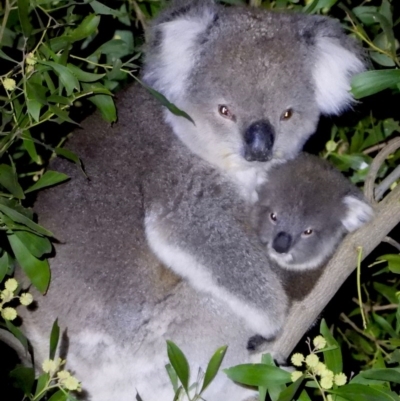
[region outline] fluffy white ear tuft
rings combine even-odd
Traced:
[[[342,223],[348,232],[352,232],[368,222],[372,219],[374,214],[371,206],[365,201],[350,195],[344,198],[343,202],[347,208],[347,212],[345,216],[342,220]]]
[[[145,72],[144,79],[152,83],[153,87],[165,95],[169,100],[178,101],[184,92],[186,81],[196,62],[199,52],[199,45],[197,41],[200,35],[206,31],[215,16],[214,9],[205,7],[197,14],[191,14],[183,15],[173,20],[161,23],[158,26],[161,36],[161,43],[158,48],[156,60],[153,60],[154,67]]]
[[[316,44],[317,60],[314,67],[313,76],[316,87],[316,100],[322,114],[338,114],[351,104],[353,100],[352,95],[349,93],[351,77],[355,74],[361,72],[365,69],[363,62],[354,54],[340,45],[337,40],[331,37],[319,37]]]

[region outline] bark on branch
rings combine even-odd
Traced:
[[[313,289],[303,300],[292,305],[289,315],[280,337],[272,343],[269,350],[279,360],[286,360],[303,336],[347,278],[355,269],[357,262],[357,248],[362,246],[363,254],[363,259],[373,251],[388,234],[400,221],[400,184],[384,198],[375,208],[375,217],[373,221],[346,238],[329,263]]]

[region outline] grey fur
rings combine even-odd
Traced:
[[[171,338],[183,348],[194,367],[203,366],[216,348],[225,343],[231,345],[224,366],[246,361],[249,356],[245,348],[247,339],[256,332],[268,337],[278,333],[286,313],[287,299],[281,284],[248,220],[248,203],[257,200],[256,186],[263,182],[267,170],[277,162],[294,157],[314,130],[321,111],[338,111],[350,102],[347,92],[349,77],[363,66],[352,40],[344,36],[336,22],[325,18],[288,14],[275,14],[248,8],[222,8],[211,3],[198,1],[179,9],[165,11],[153,25],[143,78],[192,116],[196,124],[168,113],[141,88],[134,86],[118,96],[119,123],[110,128],[95,115],[83,123],[85,131],[74,136],[70,147],[83,158],[90,182],[73,166],[59,161],[56,166],[72,176],[72,183],[47,191],[38,199],[37,208],[41,224],[53,231],[60,240],[52,266],[52,284],[46,297],[38,299],[40,313],[24,314],[24,328],[38,349],[38,360],[47,356],[47,337],[53,320],[59,316],[61,327],[68,329],[68,361],[94,401],[133,400],[136,387],[145,401],[173,399],[163,366],[166,361],[165,339]],[[208,401],[224,400],[241,401],[252,394],[249,390],[236,387],[221,375],[205,396]],[[323,83],[316,81],[325,65],[331,66],[340,78],[330,83],[334,108]],[[220,104],[228,105],[235,117],[227,119],[217,113]],[[245,151],[249,146],[263,162],[245,160]],[[289,108],[293,109],[293,118],[283,121],[280,116]],[[332,58],[324,53],[324,44],[341,56]],[[164,268],[159,260],[186,281]]]

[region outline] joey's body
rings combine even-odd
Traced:
[[[135,85],[120,95],[117,103],[119,122],[111,128],[94,115],[83,124],[84,131],[76,134],[70,145],[83,159],[90,182],[74,166],[59,162],[59,167],[73,177],[71,182],[42,194],[37,205],[40,223],[54,232],[60,242],[56,247],[51,286],[48,295],[38,301],[40,312],[24,313],[24,328],[39,348],[39,360],[46,355],[47,336],[54,318],[58,316],[70,339],[66,354],[70,368],[75,371],[93,401],[131,400],[137,387],[144,401],[158,400],[167,401],[173,398],[164,367],[166,360],[165,339],[172,339],[184,350],[195,369],[206,361],[219,346],[229,344],[225,366],[248,361],[247,340],[254,332],[270,339],[278,334],[284,320],[288,302],[279,277],[273,272],[268,257],[250,223],[247,209],[257,200],[256,188],[265,181],[266,173],[273,165],[294,158],[315,129],[320,113],[336,114],[352,102],[348,90],[351,76],[363,69],[362,58],[353,42],[344,35],[338,23],[323,17],[291,14],[274,14],[252,8],[225,8],[206,1],[177,1],[174,7],[162,13],[150,30],[143,79],[190,115],[196,124],[168,112],[142,88]],[[243,401],[252,392],[234,386],[221,373],[205,395],[207,401]]]

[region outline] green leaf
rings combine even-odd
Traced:
[[[29,348],[30,348],[28,340],[19,328],[13,325],[9,320],[5,320],[5,323],[7,328],[19,341],[22,345],[24,347],[25,351],[29,352]]]
[[[22,30],[25,38],[29,37],[32,31],[32,26],[29,19],[29,7],[30,1],[28,0],[17,0],[17,6],[19,18]]]
[[[8,61],[10,61],[14,63],[17,63],[17,61],[16,61],[10,57],[1,50],[0,51],[0,58],[2,58]]]
[[[23,139],[23,145],[25,149],[26,150],[33,161],[38,164],[42,161],[41,160],[36,150],[35,144],[32,139],[30,132],[26,129],[21,136],[21,139]]]
[[[42,393],[44,389],[45,389],[49,379],[49,374],[47,373],[43,373],[43,374],[39,376],[37,383],[35,394],[35,401],[39,401],[45,394],[44,392],[41,396],[37,397],[40,393]]]
[[[298,401],[312,401],[305,389],[301,392],[301,393],[299,397],[298,396]],[[335,401],[337,401],[336,399]]]
[[[39,122],[40,117],[40,113],[42,106],[40,103],[33,99],[27,99],[27,111],[36,122]]]
[[[67,64],[68,69],[74,74],[79,81],[86,82],[92,82],[97,81],[104,77],[107,74],[98,74],[86,72],[84,71],[72,64]]]
[[[287,388],[282,391],[278,399],[278,401],[290,401],[294,398],[296,393],[303,382],[305,376],[301,376],[296,382],[290,384]]]
[[[122,14],[119,10],[115,10],[103,4],[96,0],[90,2],[90,5],[96,14],[106,15],[110,15],[118,17],[122,16]]]
[[[24,192],[27,193],[58,184],[65,181],[69,179],[69,176],[63,173],[57,172],[58,171],[47,170],[38,181],[27,190]]]
[[[393,88],[397,86],[400,82],[400,69],[387,69],[385,70],[377,70],[364,72],[355,76],[352,81],[351,86],[351,90],[355,98],[358,99],[374,94],[389,88]]]
[[[336,374],[342,372],[343,368],[342,357],[340,346],[330,332],[325,320],[323,319],[320,325],[320,331],[321,335],[325,338],[329,347],[335,346],[337,348],[331,350],[323,351],[325,363],[328,369],[332,371]]]
[[[117,117],[115,105],[114,101],[112,97],[113,96],[103,95],[95,95],[88,98],[97,108],[102,116],[104,120],[111,123],[116,121]]]
[[[185,118],[191,122],[195,125],[194,121],[187,113],[180,109],[172,103],[168,101],[168,99],[163,95],[145,84],[137,78],[134,79],[139,82],[146,90],[164,106],[172,113],[175,115],[180,116]]]
[[[178,382],[178,378],[176,373],[174,369],[170,364],[165,365],[165,366],[175,394],[178,389],[179,384]]]
[[[377,260],[383,260],[388,262],[388,267],[391,272],[398,274],[400,274],[400,255],[396,254],[386,254],[388,255],[383,255],[377,258]]]
[[[185,356],[178,346],[171,341],[167,339],[167,347],[168,357],[170,362],[176,373],[186,392],[188,392],[189,378],[190,374],[190,370],[189,365]]]
[[[0,203],[0,211],[2,212],[14,221],[22,224],[28,227],[34,231],[38,233],[49,237],[53,237],[53,234],[49,231],[45,229],[41,226],[35,223],[30,219],[17,211],[5,205]]]
[[[0,258],[0,282],[2,282],[8,271],[9,266],[9,262],[8,253],[4,251],[2,256]]]
[[[5,188],[15,197],[19,199],[24,199],[25,197],[22,189],[18,182],[18,178],[16,172],[14,168],[10,166],[5,164],[0,164],[0,184]]]
[[[59,340],[60,332],[60,328],[58,324],[58,319],[56,319],[53,324],[50,337],[50,342],[49,359],[54,359],[58,344]]]
[[[15,231],[14,233],[18,238],[24,245],[28,250],[33,255],[38,258],[42,257],[44,254],[48,254],[52,251],[52,247],[51,243],[47,237],[42,237],[27,231]]]
[[[331,393],[338,395],[343,398],[350,401],[398,401],[398,397],[396,394],[389,391],[386,391],[382,388],[377,389],[372,387],[360,384],[354,384],[350,383],[350,384],[337,388],[339,389],[330,390]]]
[[[82,168],[82,163],[78,156],[73,152],[67,149],[58,147],[54,149],[54,150],[57,155],[65,158],[73,162]]]
[[[384,369],[371,369],[364,371],[360,372],[360,376],[364,378],[374,380],[385,381],[400,384],[400,373],[399,368],[386,368]]]
[[[374,289],[384,296],[390,303],[398,304],[398,300],[396,295],[397,291],[397,289],[391,286],[388,286],[384,284],[378,282],[374,282],[373,285]]]
[[[77,28],[68,34],[69,39],[70,38],[71,42],[79,41],[80,40],[85,39],[95,32],[99,24],[100,20],[100,16],[93,14],[91,14],[87,16]]]
[[[24,394],[28,396],[31,394],[33,386],[35,379],[35,373],[33,368],[24,367],[20,366],[11,371],[9,375],[13,380],[16,387],[22,390]]]
[[[49,265],[47,260],[40,260],[33,256],[21,241],[15,234],[12,234],[7,236],[17,261],[34,286],[42,293],[45,293],[48,287],[50,280],[50,270]]]
[[[208,386],[213,380],[218,372],[218,371],[223,360],[227,349],[227,346],[223,346],[218,349],[214,354],[210,360],[207,367],[204,378],[202,387],[199,394],[201,394]]]
[[[66,90],[68,96],[70,96],[75,90],[80,91],[80,85],[78,80],[70,70],[67,67],[57,63],[50,61],[43,61],[39,60],[37,61],[52,68],[58,76],[61,82],[64,86]]]
[[[68,122],[74,124],[79,125],[79,124],[72,120],[69,116],[68,112],[62,109],[57,106],[53,105],[49,105],[49,110],[57,116],[63,122]]]
[[[374,320],[383,330],[391,336],[396,338],[397,336],[397,334],[390,324],[381,316],[377,315],[376,313],[372,313]]]
[[[359,6],[353,8],[352,11],[361,22],[367,26],[376,23],[376,21],[373,17],[373,12],[377,12],[378,8],[374,6]]]
[[[67,394],[61,390],[58,390],[57,392],[52,395],[48,401],[66,401],[68,398]]]
[[[281,369],[280,368],[263,364],[242,364],[223,370],[231,380],[245,385],[254,386],[268,386],[271,384],[276,385],[291,382],[291,377],[290,373]]]

